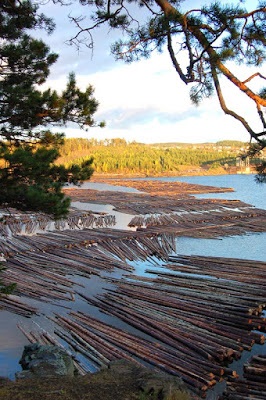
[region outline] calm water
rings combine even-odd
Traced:
[[[212,198],[235,199],[241,200],[258,208],[266,208],[266,184],[260,184],[256,183],[254,175],[246,175],[232,175],[210,176],[177,177],[159,178],[160,180],[167,181],[178,181],[191,183],[196,184],[207,185],[221,187],[233,188],[235,192],[221,193],[214,193],[208,194],[198,195],[199,198]]]
[[[266,232],[257,234],[249,234],[242,236],[227,237],[220,239],[207,239],[177,238],[177,253],[182,254],[204,255],[213,256],[239,258],[259,260],[266,261]],[[219,193],[212,193],[197,195],[198,198],[212,198],[237,199],[259,208],[266,209],[266,185],[256,183],[254,175],[224,175],[220,176],[204,176],[182,177],[170,177],[154,178],[155,180],[170,181],[180,181],[189,183],[207,185],[221,187],[233,188],[235,192]]]
[[[227,237],[220,239],[207,239],[177,238],[177,254],[187,254],[228,257],[250,259],[266,261],[266,251],[265,247],[266,237],[266,233],[250,234],[242,236]],[[22,353],[23,347],[28,342],[16,327],[17,322],[21,322],[24,326],[32,328],[37,325],[46,328],[46,322],[43,317],[32,318],[31,320],[8,313],[0,310],[0,376],[6,376],[13,378],[16,371],[21,370],[18,362]],[[181,181],[220,187],[230,187],[236,191],[232,193],[199,195],[199,197],[206,197],[232,199],[238,199],[259,208],[266,208],[266,185],[260,185],[255,183],[253,175],[228,175],[224,176],[184,177],[154,178],[169,181]],[[83,281],[86,285],[85,292],[96,294],[102,292],[102,285],[101,278],[88,279]],[[78,300],[74,303],[67,305],[85,312],[90,312],[97,317],[105,318],[106,322],[110,322],[108,318],[92,309],[88,309],[87,303]],[[137,274],[145,274],[146,268],[152,267],[147,263],[143,263],[139,262],[134,265]],[[46,311],[49,315],[58,310],[51,305],[46,305]],[[124,221],[117,215],[118,225],[123,225],[128,218],[126,215]],[[266,353],[266,345],[260,347],[257,351]],[[216,393],[215,393],[208,399],[216,399]],[[116,272],[115,274],[118,278],[121,273]],[[112,210],[112,206],[110,204],[108,212]],[[126,187],[125,191],[129,191]],[[83,279],[79,277],[77,280]]]

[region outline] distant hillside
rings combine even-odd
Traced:
[[[224,146],[241,147],[245,147],[249,145],[247,144],[249,143],[240,141],[232,140],[222,140],[224,141],[220,141],[216,142],[216,145],[219,146]]]
[[[224,147],[241,148],[245,148],[248,144],[248,143],[240,141],[232,140],[222,140],[224,141],[219,141],[215,143],[205,142],[207,143],[189,143],[177,142],[157,143],[153,143],[149,145],[152,146],[166,148],[174,147],[185,148],[191,148],[195,147],[200,148],[208,147],[208,148],[212,147],[214,148],[218,146]]]
[[[156,175],[171,173],[172,174],[182,174],[186,171],[194,171],[196,174],[201,168],[205,171],[219,169],[225,172],[229,167],[235,167],[236,163],[236,158],[240,152],[240,148],[246,147],[240,142],[242,147],[228,146],[228,141],[225,141],[226,145],[220,145],[225,142],[202,144],[189,144],[181,143],[163,144],[143,144],[135,142],[128,143],[123,139],[107,139],[99,141],[95,139],[72,138],[66,140],[61,152],[61,156],[58,162],[68,167],[74,163],[79,164],[86,160],[93,158],[93,167],[96,173],[121,174],[133,174]]]

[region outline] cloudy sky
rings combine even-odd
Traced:
[[[68,137],[93,137],[98,139],[113,138],[123,138],[129,141],[135,140],[143,143],[166,142],[215,142],[220,140],[229,139],[248,141],[249,137],[241,124],[223,113],[220,108],[216,97],[203,101],[199,107],[192,105],[189,98],[189,89],[179,78],[174,70],[167,52],[160,54],[155,54],[149,59],[130,64],[126,64],[121,61],[115,61],[110,52],[110,45],[118,35],[103,29],[95,31],[94,39],[95,43],[93,54],[85,46],[78,51],[74,46],[70,46],[65,42],[77,32],[75,27],[68,21],[68,15],[77,16],[86,13],[86,8],[75,5],[67,7],[47,3],[41,8],[44,13],[55,20],[56,24],[55,32],[49,37],[42,33],[42,39],[51,46],[51,50],[59,54],[59,60],[53,67],[47,85],[59,91],[65,86],[69,72],[75,72],[78,84],[81,88],[85,88],[89,83],[95,87],[95,97],[100,103],[98,111],[94,118],[98,121],[106,121],[105,129],[91,128],[87,133],[73,126],[64,130]],[[226,99],[229,107],[235,107],[235,103],[246,117],[250,115],[249,122],[255,115],[254,105],[245,99],[245,95],[239,95],[237,90],[233,91],[224,82]],[[255,71],[234,65],[234,72],[244,80]],[[190,2],[194,7],[199,1],[195,0]],[[254,5],[254,0],[249,0],[246,5],[250,3]],[[254,120],[253,128],[257,127]]]

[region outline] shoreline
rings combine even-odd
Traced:
[[[151,174],[139,173],[129,173],[125,174],[121,173],[104,173],[94,172],[90,180],[91,182],[95,178],[99,179],[106,178],[104,179],[119,178],[124,179],[145,178],[150,179],[148,178],[173,177],[185,177],[200,176],[198,177],[204,176],[237,175],[256,175],[256,171],[255,169],[248,172],[239,171],[235,168],[230,170],[226,170],[223,168],[208,170],[199,168],[197,169],[189,170],[185,169],[184,171],[170,171],[156,174],[156,173]]]

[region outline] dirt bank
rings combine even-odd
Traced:
[[[88,374],[82,377],[46,379],[38,380],[37,379],[31,380],[28,379],[11,382],[4,379],[0,380],[0,400],[53,400],[57,399],[64,400],[144,400],[148,399],[169,400],[190,400],[191,398],[185,390],[183,383],[177,378],[153,371],[142,367],[138,367],[130,363],[121,360],[113,364],[108,368],[94,374]]]

